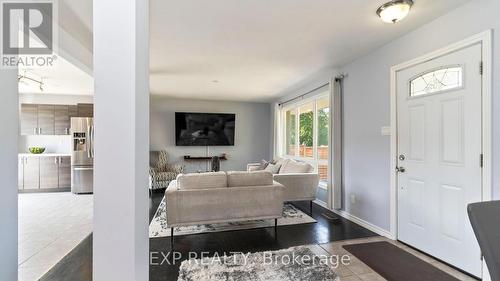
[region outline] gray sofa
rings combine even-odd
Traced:
[[[171,228],[171,234],[173,238],[173,227],[178,226],[229,222],[247,220],[276,219],[282,216],[285,186],[273,180],[272,174],[265,171],[256,172],[219,172],[184,174],[179,175],[176,180],[171,182],[165,192],[167,212],[167,226]]]
[[[312,201],[316,199],[316,194],[319,183],[319,174],[315,172],[313,166],[307,163],[296,161],[292,159],[279,158],[264,168],[262,163],[253,163],[247,165],[247,171],[257,171],[263,169],[274,173],[273,177],[275,181],[285,185],[285,190],[284,201],[310,201],[310,207],[312,212]]]

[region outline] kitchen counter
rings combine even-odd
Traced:
[[[44,153],[40,154],[24,153],[19,153],[18,156],[21,157],[70,157],[73,156],[69,153]]]

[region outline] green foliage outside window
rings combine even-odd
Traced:
[[[328,108],[323,109],[319,110],[318,115],[318,146],[328,146],[329,142],[328,143],[329,133],[329,118],[330,116]]]
[[[300,144],[309,147],[313,147],[313,125],[314,115],[312,111],[303,113],[299,115],[299,134]],[[326,108],[318,111],[318,146],[328,146],[329,124],[329,112]]]

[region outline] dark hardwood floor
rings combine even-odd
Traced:
[[[203,253],[223,255],[233,252],[254,252],[281,249],[299,245],[328,243],[334,241],[375,236],[378,235],[364,228],[345,219],[338,217],[331,212],[314,203],[313,210],[313,216],[318,223],[284,226],[278,226],[276,234],[273,227],[266,228],[198,234],[179,236],[175,236],[174,251],[179,259],[173,262],[171,252],[170,237],[150,239],[150,252],[153,257],[153,263],[150,267],[150,280],[177,280],[180,263],[189,257],[189,253],[195,254],[199,256]],[[90,236],[80,244],[43,277],[42,280],[91,280],[92,263],[91,259],[92,247],[92,240]],[[163,197],[163,192],[153,192],[150,201],[150,221]],[[293,204],[309,214],[309,202],[297,202]],[[336,221],[328,219],[323,214],[339,218]],[[170,259],[163,259],[166,255]]]

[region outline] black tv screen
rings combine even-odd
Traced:
[[[178,146],[234,146],[235,126],[235,114],[211,113],[198,113],[176,112],[175,115],[175,122],[176,144]]]

